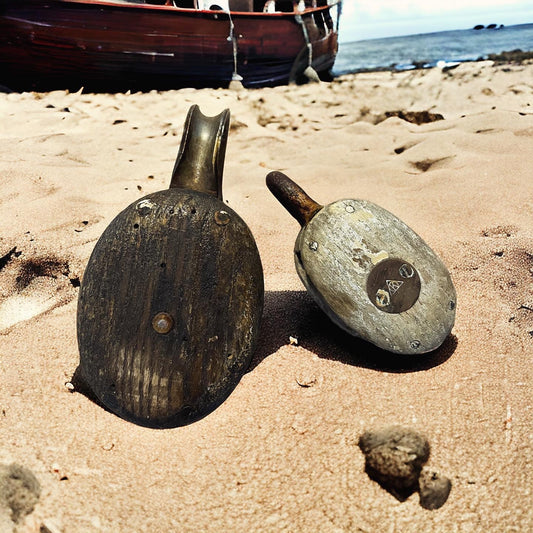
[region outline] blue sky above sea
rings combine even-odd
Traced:
[[[487,25],[491,23],[509,25],[533,23],[533,0],[448,0],[444,2],[433,2],[426,0],[344,0],[340,29],[340,42],[348,42],[394,36],[410,35],[460,29],[468,29],[478,24]]]

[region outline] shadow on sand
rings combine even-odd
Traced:
[[[417,355],[398,355],[383,350],[363,340],[353,337],[335,325],[318,307],[306,291],[266,291],[261,333],[256,351],[248,371],[251,371],[266,358],[283,346],[288,344],[290,335],[298,340],[298,344],[322,358],[341,362],[346,364],[388,372],[402,373],[426,370],[444,363],[454,352],[457,346],[457,338],[451,334],[438,349],[429,353]]]

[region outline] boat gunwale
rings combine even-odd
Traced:
[[[323,6],[311,7],[306,7],[303,11],[282,12],[240,11],[208,10],[153,4],[141,3],[124,1],[102,0],[30,0],[26,2],[3,0],[0,4],[6,6],[11,4],[21,8],[26,4],[40,4],[44,7],[48,7],[62,5],[71,5],[93,7],[109,7],[121,9],[138,9],[142,11],[155,11],[172,13],[177,14],[211,15],[230,14],[239,18],[244,17],[256,17],[268,19],[270,18],[274,19],[293,18],[298,15],[303,16],[328,10],[342,4],[343,0],[329,0],[333,2]]]

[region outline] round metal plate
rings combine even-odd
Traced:
[[[419,296],[421,288],[421,284],[419,275],[415,268],[409,263],[401,259],[387,259],[380,262],[373,268],[368,277],[367,284],[367,293],[370,300],[379,310],[388,313],[401,313],[411,308],[417,300]]]
[[[169,189],[148,196],[129,206],[112,221],[96,245],[83,277],[78,306],[78,335],[81,375],[97,397],[107,408],[125,418],[146,426],[165,427],[187,424],[209,413],[224,401],[237,384],[250,362],[258,335],[263,303],[263,275],[258,251],[249,229],[238,215],[214,196],[184,189]]]

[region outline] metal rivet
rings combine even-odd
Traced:
[[[222,226],[227,225],[230,221],[230,214],[223,210],[221,210],[215,212],[215,220],[216,224]]]
[[[154,206],[154,204],[149,200],[142,200],[136,206],[138,211],[141,216],[145,216],[149,214]]]
[[[174,320],[169,314],[164,312],[160,312],[154,316],[152,321],[152,325],[154,329],[157,333],[164,334],[168,333],[172,328],[174,324]]]
[[[313,241],[309,243],[309,246],[310,250],[315,251],[318,249],[318,243],[315,241]]]
[[[410,342],[410,347],[415,350],[419,348],[421,344],[422,343],[418,340],[414,340]]]

